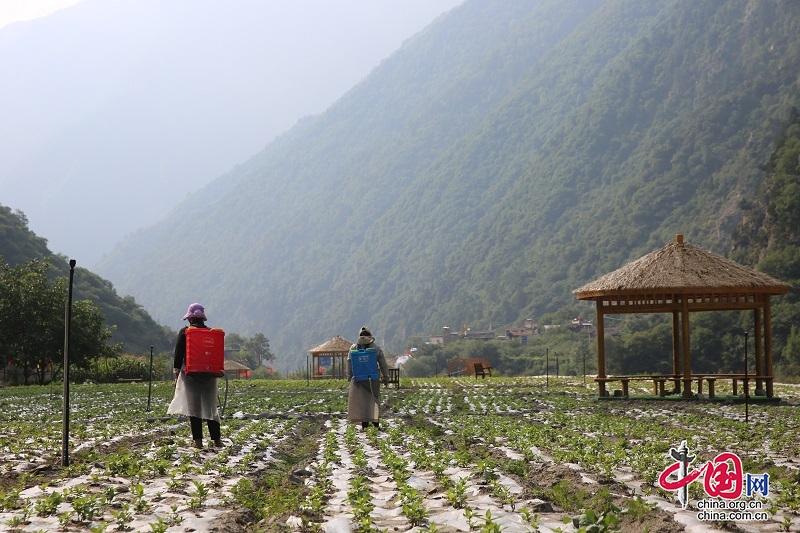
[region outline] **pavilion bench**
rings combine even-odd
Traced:
[[[487,374],[491,377],[491,373],[492,367],[487,365],[486,367],[481,363],[474,363],[474,371],[476,380],[480,375],[484,380]]]
[[[608,376],[601,378],[595,378],[595,381],[602,384],[620,381],[622,388],[622,397],[629,397],[629,392],[630,382],[634,380],[653,381],[653,394],[662,397],[666,397],[666,382],[674,380],[673,376],[653,375],[633,375],[631,376]]]
[[[771,376],[765,376],[752,374],[748,374],[746,378],[744,374],[700,374],[692,376],[692,379],[697,381],[697,393],[703,393],[703,386],[702,382],[706,381],[708,385],[708,398],[715,398],[715,381],[729,379],[732,381],[732,392],[733,396],[738,396],[739,392],[739,383],[741,382],[743,388],[749,388],[749,382],[768,382],[774,378]]]
[[[388,371],[389,372],[388,379],[388,385],[394,384],[396,389],[400,387],[400,368],[389,368]]]
[[[680,385],[683,380],[683,376],[643,375],[637,376],[609,376],[595,379],[596,383],[603,384],[611,382],[621,382],[621,397],[629,397],[629,384],[633,380],[653,381],[653,396],[666,397],[666,382],[671,381],[675,383],[676,390],[680,390]],[[740,382],[744,387],[745,381],[768,382],[773,376],[748,375],[746,379],[744,374],[692,374],[689,380],[697,382],[697,394],[703,393],[703,380],[708,384],[708,398],[715,398],[715,381],[727,379],[732,380],[732,390],[733,396],[737,396]]]

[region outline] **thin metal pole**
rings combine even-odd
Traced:
[[[151,344],[150,351],[150,356],[149,379],[148,398],[147,409],[148,413],[151,409],[151,393],[152,389],[153,367],[153,347]]]
[[[589,348],[591,345],[591,326],[587,331],[587,343],[583,353],[584,380],[584,384],[586,384],[586,359],[588,352]]]
[[[546,387],[549,387],[549,348],[546,348]]]
[[[69,401],[69,352],[71,332],[72,299],[74,270],[76,262],[73,258],[69,262],[70,268],[68,290],[68,295],[65,313],[65,332],[64,347],[63,376],[64,382],[62,420],[62,466],[69,466],[69,414],[70,410]]]

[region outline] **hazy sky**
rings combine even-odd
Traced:
[[[0,71],[7,83],[0,84],[0,102],[14,102],[0,109],[0,204],[25,212],[32,232],[48,240],[50,251],[81,259],[81,266],[92,267],[124,237],[161,219],[191,192],[250,158],[304,116],[320,114],[409,39],[462,0],[171,0],[0,0]]]
[[[0,0],[0,28],[14,22],[31,20],[48,15],[57,10],[66,7],[79,3],[82,0]]]

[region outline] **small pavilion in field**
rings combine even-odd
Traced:
[[[346,367],[348,354],[353,343],[352,342],[338,335],[337,336],[310,350],[309,353],[312,357],[311,368],[311,375],[312,379],[347,379],[347,374]]]
[[[783,295],[789,291],[789,285],[757,271],[683,241],[683,235],[677,235],[675,241],[587,284],[573,291],[579,300],[594,300],[596,309],[598,392],[601,397],[606,395],[605,386],[607,379],[605,359],[604,322],[605,315],[619,314],[672,313],[673,332],[672,376],[677,386],[682,384],[681,393],[686,398],[693,396],[692,383],[696,379],[700,388],[699,376],[692,375],[689,318],[691,312],[712,311],[752,310],[753,316],[755,349],[756,389],[766,386],[765,395],[773,398],[773,363],[770,298],[774,295]]]
[[[251,369],[245,365],[229,359],[225,359],[224,364],[224,371],[226,375],[235,377],[236,379],[245,378],[251,378]]]

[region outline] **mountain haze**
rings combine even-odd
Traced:
[[[409,37],[461,0],[390,0],[371,2],[362,0],[267,2],[256,0],[217,2],[186,0],[85,0],[46,17],[0,28],[0,101],[4,102],[0,118],[0,201],[27,214],[33,231],[47,237],[51,248],[91,267],[130,231],[152,224],[187,196],[188,189],[211,181],[237,163],[247,159],[305,115],[322,112]]]
[[[338,334],[352,338],[360,325],[368,324],[389,349],[399,349],[410,335],[438,332],[443,325],[502,328],[576,304],[570,290],[685,233],[690,242],[724,254],[730,246],[730,235],[741,216],[739,201],[755,192],[774,141],[800,96],[800,10],[792,1],[724,1],[552,0],[504,1],[470,0],[442,17],[412,39],[320,116],[307,118],[252,158],[194,193],[161,222],[130,236],[97,267],[101,275],[113,281],[122,294],[131,294],[160,321],[174,327],[188,302],[203,301],[215,325],[246,334],[264,332],[285,370],[300,366],[308,349]]]

